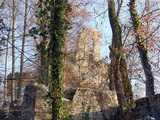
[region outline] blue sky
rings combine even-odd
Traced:
[[[89,24],[91,27],[95,28],[99,31],[100,31],[102,35],[101,44],[101,57],[104,57],[109,55],[109,51],[108,46],[110,45],[112,36],[112,33],[109,22],[107,8],[107,4],[106,0],[97,0],[95,4],[94,1],[92,5],[91,3],[88,7],[89,13],[90,11],[93,16]]]

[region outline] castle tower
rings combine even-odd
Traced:
[[[100,33],[98,32],[94,29],[86,28],[84,28],[82,29],[77,42],[76,55],[76,61],[79,66],[79,72],[82,74],[79,76],[82,76],[86,74],[87,74],[88,68],[91,62],[92,63],[94,61],[99,61],[100,59]]]
[[[88,40],[87,36],[86,31],[85,29],[82,29],[80,34],[79,37],[78,41],[77,41],[76,60],[77,65],[78,64],[79,68],[79,72],[80,76],[79,74],[80,77],[81,75],[83,80],[86,73],[87,70],[88,72],[88,67],[89,63],[88,62],[89,58],[88,53],[89,49],[88,48]]]
[[[92,35],[93,33],[92,37],[93,43],[93,53],[94,59],[95,61],[99,61],[100,59],[100,44],[101,44],[100,40],[101,34],[95,30],[91,31],[93,32]]]

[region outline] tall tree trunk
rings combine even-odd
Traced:
[[[23,72],[24,60],[24,51],[25,47],[26,35],[27,22],[27,18],[28,4],[28,0],[25,0],[25,4],[24,19],[23,33],[22,44],[22,48],[21,49],[23,50],[21,50],[20,65],[20,75],[18,81],[18,85],[17,88],[18,86],[17,93],[17,99],[20,99],[21,95],[21,85]]]
[[[136,40],[136,44],[139,52],[141,61],[145,75],[146,79],[146,96],[151,96],[155,94],[154,89],[154,78],[151,70],[151,66],[149,62],[148,55],[148,53],[147,48],[145,44],[145,40],[140,31],[141,27],[141,22],[136,10],[136,5],[135,5],[136,0],[130,0],[130,11],[131,17],[133,24]]]
[[[49,64],[48,59],[49,61],[48,44],[48,35],[45,33],[48,33],[48,29],[45,21],[48,21],[48,14],[44,14],[46,15],[40,16],[38,17],[42,20],[38,22],[40,23],[39,24],[41,32],[41,41],[39,45],[38,44],[37,48],[40,54],[40,71],[39,69],[40,74],[39,78],[41,82],[42,83],[46,85],[46,86],[48,85],[49,69]],[[43,4],[45,4],[44,1],[39,1],[39,5],[40,11],[43,11],[44,10],[46,6]]]
[[[132,107],[130,106],[133,102],[133,95],[131,85],[128,77],[127,66],[126,62],[125,61],[125,57],[124,59],[123,54],[124,54],[122,50],[123,45],[122,44],[121,31],[121,27],[119,23],[118,18],[115,11],[115,5],[114,0],[108,0],[108,6],[109,18],[112,30],[113,35],[112,38],[112,46],[110,47],[111,53],[110,52],[111,62],[111,70],[113,74],[112,76],[114,81],[115,87],[115,91],[116,89],[119,104],[122,109],[126,108],[127,107]]]
[[[12,9],[12,73],[11,86],[10,85],[11,89],[11,103],[13,101],[14,97],[14,81],[13,83],[15,72],[15,25],[16,13],[16,9],[15,0],[12,0],[12,6],[13,4]]]
[[[67,0],[52,0],[50,6],[51,4],[51,12],[50,31],[50,37],[51,37],[49,45],[50,59],[51,73],[50,92],[50,93],[52,100],[52,120],[59,120],[61,119],[60,110],[62,103],[62,89],[63,73],[62,75],[63,69],[63,62],[64,54],[63,56],[64,46],[64,42],[66,29],[65,22],[65,13],[67,2]]]
[[[47,43],[48,45],[47,40],[45,36],[41,38],[43,39],[42,40],[40,44],[39,43],[39,48],[38,49],[40,53],[40,79],[41,83],[46,84],[44,85],[48,85],[48,81],[49,71],[49,67],[48,58],[49,60],[48,56],[49,58],[48,54],[48,50],[47,46],[48,48]]]
[[[133,95],[131,82],[128,76],[128,71],[126,61],[123,55],[123,53],[122,53],[120,61],[120,66],[119,70],[120,72],[120,76],[122,81],[124,92],[126,98],[125,98],[127,101],[127,106],[125,107],[130,107],[128,108],[132,107],[133,103]]]
[[[4,91],[3,95],[4,103],[6,101],[6,97],[7,91],[6,86],[7,88],[7,72],[8,58],[8,48],[9,44],[8,46],[8,41],[10,37],[10,31],[8,32],[7,41],[6,49],[5,58],[5,68],[4,81]]]

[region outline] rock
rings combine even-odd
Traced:
[[[8,116],[6,115],[8,115],[6,111],[0,110],[0,120],[8,120]]]
[[[22,105],[23,109],[22,114],[22,119],[20,120],[34,120],[35,116],[35,104],[36,100],[37,88],[33,85],[27,85],[24,91],[23,101]]]
[[[74,94],[75,96],[76,89],[72,88],[68,88],[70,89],[66,89],[64,92],[64,98],[71,100],[73,100]]]

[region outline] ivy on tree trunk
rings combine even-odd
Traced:
[[[60,114],[61,110],[62,100],[62,91],[63,71],[63,60],[64,56],[63,54],[65,35],[66,31],[65,16],[67,4],[67,1],[65,0],[52,0],[50,3],[50,11],[51,15],[50,26],[50,39],[49,48],[50,66],[50,93],[52,100],[52,120],[60,120],[61,118]]]
[[[140,31],[141,27],[141,22],[136,10],[136,5],[135,5],[136,0],[130,0],[130,12],[133,26],[135,34],[136,43],[140,56],[140,58],[142,65],[145,75],[146,79],[146,96],[151,96],[155,94],[154,89],[154,78],[152,73],[151,66],[149,62],[148,56],[148,52],[145,44],[145,40],[139,31]]]

